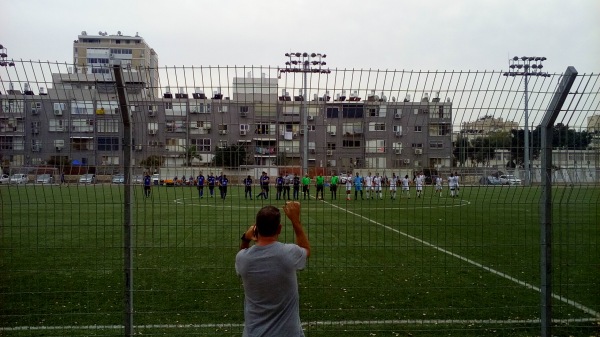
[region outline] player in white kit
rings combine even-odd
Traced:
[[[416,177],[415,180],[416,185],[417,197],[420,198],[423,190],[424,181],[425,179],[424,175],[420,172],[419,172]]]
[[[442,195],[442,187],[443,182],[441,176],[437,176],[435,180],[435,189],[436,193],[439,193],[440,198]]]
[[[373,183],[375,191],[375,193],[378,199],[383,199],[382,190],[382,179],[377,172],[376,174],[373,178]]]
[[[410,183],[409,176],[407,175],[405,175],[405,177],[401,179],[402,186],[401,197],[405,194],[409,197],[407,198],[410,199],[410,186],[409,188]]]
[[[389,181],[389,188],[392,201],[393,200],[397,199],[396,198],[397,189],[398,177],[393,173],[391,178]]]
[[[370,171],[367,176],[364,178],[366,195],[367,199],[369,199],[369,196],[372,200],[373,198],[373,177]]]

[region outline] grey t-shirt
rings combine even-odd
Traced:
[[[307,257],[306,250],[294,244],[287,244],[276,242],[265,246],[254,245],[250,248],[241,250],[237,253],[235,266],[237,274],[242,278],[245,295],[245,303],[244,314],[245,318],[244,337],[263,336],[287,336],[291,337],[304,336],[299,315],[299,297],[296,271],[305,268]]]

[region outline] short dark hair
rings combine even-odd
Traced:
[[[256,218],[256,228],[260,236],[268,237],[273,236],[277,233],[281,220],[281,214],[279,209],[275,206],[269,205],[270,206],[265,206],[258,211]]]

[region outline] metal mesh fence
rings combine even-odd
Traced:
[[[296,195],[292,186],[286,194],[287,176],[308,174],[311,181],[308,193],[298,192],[304,222],[313,250],[306,269],[298,273],[301,316],[306,336],[412,335],[511,336],[539,335],[543,310],[540,253],[543,183],[540,124],[563,75],[529,76],[504,76],[503,72],[459,71],[404,71],[348,69],[286,71],[273,67],[174,67],[122,69],[127,102],[123,107],[112,67],[100,74],[66,64],[17,60],[14,67],[0,67],[0,162],[2,167],[0,249],[0,334],[8,336],[109,336],[129,334],[128,323],[137,334],[240,336],[243,328],[243,288],[233,266],[240,235],[253,222],[257,209],[270,203],[279,206]],[[578,74],[552,129],[552,330],[557,335],[596,335],[600,318],[599,249],[600,151],[599,77],[595,74]],[[227,176],[229,188],[197,188],[198,176]],[[272,178],[268,199],[258,199],[258,178],[264,170]],[[294,242],[292,227],[285,221],[280,241]],[[325,176],[324,195],[316,195],[315,176]],[[131,142],[124,132],[123,113],[131,119]],[[342,177],[335,195],[329,185],[333,174]],[[391,188],[396,177],[406,179],[409,188]],[[131,220],[131,248],[124,237],[128,215]],[[253,178],[252,192],[245,194],[242,180]],[[361,192],[353,185],[358,175],[365,185]],[[131,253],[131,269],[126,271],[128,249]],[[146,174],[152,182],[147,190],[143,187]],[[458,176],[456,188],[448,180]]]

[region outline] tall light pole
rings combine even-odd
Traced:
[[[542,71],[543,67],[542,62],[546,60],[546,57],[530,57],[526,56],[520,57],[520,58],[516,56],[509,60],[509,71],[502,74],[505,76],[524,76],[524,116],[525,120],[524,137],[524,156],[525,178],[525,185],[530,187],[531,183],[530,147],[529,123],[528,100],[528,76],[536,76],[549,77],[550,75],[546,72]]]
[[[284,55],[290,59],[285,63],[286,67],[278,69],[280,73],[303,73],[303,91],[301,103],[301,107],[302,129],[304,134],[303,139],[303,159],[302,164],[303,174],[308,174],[308,126],[307,95],[307,74],[310,73],[329,74],[331,70],[322,68],[327,63],[323,61],[327,54],[300,52],[295,53],[287,53]]]
[[[12,67],[16,66],[14,65],[16,64],[12,61],[7,60],[8,55],[7,54],[7,48],[5,48],[1,43],[0,46],[0,66],[7,67],[7,66]]]

